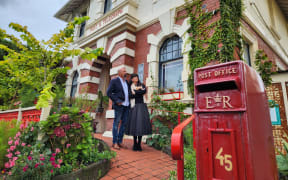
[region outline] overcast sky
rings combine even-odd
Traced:
[[[48,40],[52,34],[57,33],[59,30],[64,28],[66,24],[64,21],[59,20],[54,17],[54,14],[69,0],[0,0],[0,28],[5,29],[10,35],[11,33],[15,34],[13,30],[10,28],[8,26],[10,22],[14,22],[19,24],[28,26],[28,30],[39,40]]]

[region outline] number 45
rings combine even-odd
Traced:
[[[232,171],[233,167],[231,159],[232,159],[232,156],[230,154],[226,154],[222,155],[223,149],[223,147],[221,147],[218,152],[216,156],[216,159],[219,159],[220,163],[220,166],[224,166],[224,167],[226,171]],[[225,163],[225,167],[224,165]]]

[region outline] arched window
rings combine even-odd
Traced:
[[[73,77],[72,85],[70,95],[70,97],[75,97],[75,96],[77,89],[77,83],[79,75],[78,72],[75,72],[74,76]]]
[[[110,11],[112,6],[112,0],[105,0],[104,9],[104,14]]]
[[[183,85],[181,76],[182,74],[183,69],[182,48],[182,41],[180,37],[176,35],[166,40],[165,40],[160,49],[159,54],[160,59],[159,62],[159,82],[160,88],[168,89],[172,89],[175,91],[183,91]]]

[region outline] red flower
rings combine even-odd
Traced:
[[[30,156],[26,157],[29,159],[27,160],[32,160],[32,157]]]
[[[52,156],[55,157],[56,155],[56,153],[52,153]]]
[[[55,127],[54,134],[58,137],[62,137],[66,136],[66,134],[63,128],[59,127],[57,127],[56,129]]]
[[[37,168],[39,165],[39,163],[36,163],[34,167]]]
[[[53,169],[52,168],[50,172],[53,173]]]
[[[52,156],[49,161],[52,162],[56,161],[55,160],[54,156],[53,158]]]
[[[43,161],[46,159],[43,157],[41,157],[40,160]]]
[[[73,123],[71,126],[72,128],[77,129],[81,128],[81,125],[78,123]]]

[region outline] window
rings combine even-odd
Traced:
[[[85,29],[86,21],[85,21],[81,23],[80,28],[79,37],[82,37],[84,35]],[[81,17],[82,15],[82,17],[87,15],[87,12],[83,12],[85,13],[82,13]]]
[[[182,48],[182,41],[180,37],[176,35],[164,41],[160,49],[159,56],[160,57],[159,64],[159,72],[160,79],[159,77],[160,83],[159,84],[160,88],[168,89],[172,89],[175,91],[183,91],[183,82],[182,84],[181,76],[183,69]]]
[[[78,72],[75,72],[74,76],[73,77],[71,90],[70,95],[70,97],[75,97],[75,96],[77,89],[77,83],[79,75]]]
[[[243,51],[244,49],[243,54],[243,58],[247,65],[248,64],[250,66],[251,66],[251,62],[250,49],[250,45],[246,42],[244,42],[243,47]]]
[[[105,0],[104,9],[104,14],[110,11],[112,6],[112,1],[110,0]]]

